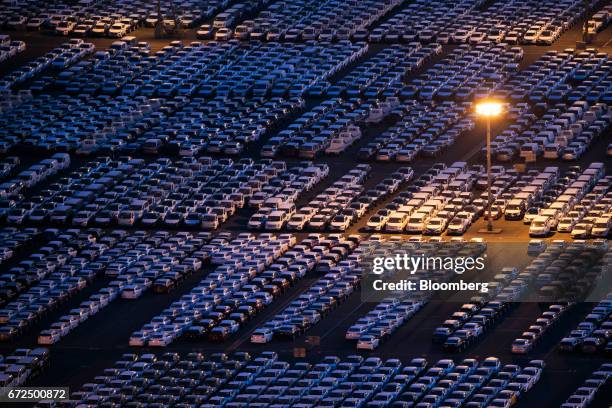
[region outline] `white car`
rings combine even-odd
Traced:
[[[380,345],[380,341],[377,337],[370,335],[365,335],[361,337],[360,337],[358,341],[356,346],[358,350],[374,350]]]
[[[252,215],[248,222],[247,227],[249,229],[257,230],[258,229],[262,229],[265,224],[266,219],[266,215],[258,213]]]
[[[67,36],[73,31],[76,26],[76,23],[71,21],[63,21],[55,27],[55,31],[58,35]]]
[[[111,26],[108,31],[108,35],[111,37],[119,38],[124,36],[128,34],[128,28],[129,27],[124,24],[120,23],[116,23]]]
[[[531,222],[529,230],[529,235],[533,237],[537,237],[546,236],[550,234],[552,227],[552,221],[551,217],[543,216],[538,216]]]
[[[425,214],[421,213],[417,213],[412,215],[411,216],[406,227],[406,231],[409,232],[422,232],[427,221],[427,218]]]
[[[347,331],[345,335],[345,339],[350,340],[359,340],[362,335],[364,335],[368,328],[368,326],[363,324],[354,324],[354,325],[350,327]]]
[[[395,212],[390,215],[388,222],[385,225],[385,230],[392,232],[399,232],[403,231],[408,223],[409,218],[409,214],[399,212]]]
[[[54,344],[58,341],[59,341],[61,337],[59,331],[55,330],[45,330],[41,331],[38,337],[37,342],[39,345],[49,345]]]
[[[550,45],[554,42],[555,42],[558,37],[559,32],[555,30],[543,30],[538,36],[536,41],[538,44],[545,45]]]
[[[599,217],[594,221],[591,231],[591,236],[599,238],[606,238],[610,231],[612,220],[612,218],[607,217]]]
[[[473,33],[475,29],[469,28],[468,29],[455,31],[451,36],[452,41],[456,43],[466,43],[469,38]]]
[[[271,329],[263,328],[259,328],[255,330],[254,330],[250,338],[251,343],[260,344],[264,344],[270,342],[273,338],[273,332]]]
[[[300,231],[304,229],[305,226],[309,220],[309,217],[305,214],[301,214],[297,213],[299,214],[294,214],[288,221],[286,226],[288,230],[296,231]]]
[[[561,219],[557,225],[557,232],[563,233],[567,233],[571,232],[573,228],[576,223],[576,219],[575,219],[571,217],[565,217]]]
[[[366,225],[366,229],[370,231],[381,231],[385,225],[387,220],[387,218],[377,214],[370,217]]]
[[[154,347],[165,347],[169,345],[173,340],[173,336],[172,336],[168,333],[154,333],[150,338],[148,342],[148,345]]]
[[[124,299],[136,299],[140,297],[144,293],[144,289],[141,285],[137,285],[131,284],[133,285],[128,285],[122,290],[121,297]]]
[[[512,344],[511,351],[514,354],[526,354],[533,348],[533,344],[530,340],[526,339],[519,338],[519,339],[514,340]]]
[[[341,215],[336,215],[332,220],[329,226],[330,230],[337,231],[345,231],[349,228],[351,223],[351,219],[349,216]]]
[[[272,211],[268,216],[265,223],[265,229],[270,230],[278,231],[278,230],[282,229],[287,220],[287,214],[283,211]]]
[[[543,240],[535,239],[536,240],[531,240],[528,244],[528,246],[527,251],[529,255],[536,255],[542,252],[546,249],[546,244]]]
[[[470,224],[470,220],[468,218],[458,217],[454,217],[449,224],[447,228],[447,235],[462,235],[466,231]]]
[[[233,35],[233,33],[231,29],[227,28],[220,28],[214,35],[215,40],[220,41],[227,41],[231,39]]]
[[[108,28],[106,24],[102,22],[99,22],[92,28],[91,33],[92,35],[97,36],[102,36],[106,35],[107,31]]]
[[[571,232],[571,237],[575,239],[581,239],[588,238],[590,235],[592,227],[592,224],[583,222],[579,223],[577,223],[574,227]]]
[[[148,337],[144,332],[138,331],[132,334],[129,339],[129,346],[145,346],[147,342]]]
[[[439,217],[431,217],[427,222],[424,227],[423,232],[424,234],[439,235],[443,233],[446,228],[447,219]]]
[[[525,44],[535,44],[539,35],[539,31],[537,30],[528,30],[524,35],[522,41]]]

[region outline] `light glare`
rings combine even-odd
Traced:
[[[481,102],[476,105],[476,113],[481,116],[489,117],[493,117],[501,115],[502,110],[502,104],[498,102],[494,102],[488,101],[490,102]]]

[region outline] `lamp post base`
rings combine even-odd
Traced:
[[[500,228],[494,228],[490,229],[486,228],[483,228],[478,230],[478,233],[487,234],[499,234],[504,231]]]

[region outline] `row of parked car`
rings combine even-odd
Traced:
[[[610,379],[610,372],[612,368],[609,363],[604,363],[587,378],[582,385],[575,390],[561,406],[561,408],[585,408],[591,404],[595,397]]]
[[[20,197],[25,191],[55,175],[60,171],[66,169],[70,164],[70,156],[65,153],[57,153],[48,159],[44,159],[38,163],[32,165],[19,173],[9,180],[3,182],[0,186],[0,199],[11,199]],[[5,159],[10,162],[12,162],[16,167],[15,160]],[[7,215],[5,212],[1,215]]]
[[[40,230],[35,228],[27,228],[19,230],[16,228],[6,227],[0,230],[1,241],[0,252],[2,256],[2,260],[1,264],[9,264],[11,260],[27,253],[37,246],[40,242],[44,241],[44,236]],[[36,278],[27,275],[25,268],[18,268],[21,266],[25,266],[28,262],[16,267],[8,269],[0,277],[0,306],[4,306],[28,287]],[[0,321],[6,321],[11,315],[0,314]],[[30,263],[34,263],[34,259],[32,259]]]
[[[118,159],[100,156],[86,165],[69,173],[37,194],[13,201],[6,213],[6,221],[15,224],[71,224],[77,226],[141,226],[152,227],[157,225],[215,230],[239,209],[254,199],[251,204],[271,198],[279,205],[285,205],[284,200],[294,200],[322,179],[321,168],[306,162],[287,168],[285,162],[273,161],[266,159],[255,163],[252,159],[242,159],[236,162],[229,159],[214,160],[209,157],[186,158],[173,161],[167,158],[159,158],[152,162],[124,156]]]
[[[566,31],[575,25],[579,18],[585,14],[584,2],[576,1],[544,1],[536,3],[525,1],[513,1],[509,2],[497,1],[491,4],[488,9],[483,12],[479,10],[461,16],[448,27],[442,34],[442,41],[463,42],[475,43],[484,38],[498,42],[502,41],[512,44],[541,45],[551,45]],[[590,1],[589,7],[596,7],[600,1]]]
[[[27,228],[29,229],[18,230],[15,228],[6,227],[0,229],[0,265],[8,263],[10,259],[24,251],[37,241],[40,236],[40,230]],[[0,275],[0,302],[4,302],[7,298],[6,287],[14,285],[13,282],[13,277]]]
[[[607,5],[592,15],[587,22],[588,32],[592,34],[595,34],[604,30],[612,21],[612,5]]]
[[[283,260],[292,258],[282,258],[296,243],[295,236],[286,235],[277,236],[270,234],[255,236],[248,233],[242,233],[235,237],[217,237],[201,249],[206,253],[215,269],[208,273],[196,287],[176,301],[140,329],[132,334],[128,344],[135,346],[152,346],[165,347],[182,335],[194,337],[206,337],[213,341],[222,341],[238,331],[241,325],[273,301],[272,286],[265,288],[255,285],[273,276],[266,284],[274,285],[277,296],[291,283],[285,276],[281,277],[284,265]],[[306,269],[300,269],[301,275],[306,274]],[[294,269],[288,273],[297,276]]]
[[[112,258],[102,258],[109,249],[121,239],[126,236],[128,232],[115,230],[104,233],[99,230],[87,230],[71,229],[65,230],[47,229],[43,233],[43,243],[13,266],[3,276],[4,296],[0,313],[0,341],[9,341],[22,334],[49,312],[55,309],[89,285],[103,269],[104,264],[93,262],[98,258],[111,262]],[[71,311],[65,320],[72,325],[76,320],[76,314],[82,315],[82,310]]]
[[[0,182],[4,182],[13,172],[18,167],[21,162],[20,158],[16,156],[7,156],[0,160]]]
[[[276,125],[294,113],[301,111],[305,101],[299,98],[286,99],[274,97],[268,100],[252,99],[246,102],[240,98],[217,98],[210,100],[180,96],[168,99],[160,99],[143,96],[91,97],[84,95],[74,97],[66,95],[56,96],[46,94],[37,96],[16,106],[0,118],[2,125],[0,147],[4,152],[10,149],[33,149],[43,152],[55,150],[74,152],[81,155],[102,154],[115,154],[119,152],[152,154],[167,153],[189,157],[205,152],[233,155],[240,153],[249,142],[255,141],[275,129]]]
[[[25,51],[26,47],[26,43],[23,41],[15,40],[11,41],[10,36],[3,34],[0,37],[0,63],[7,61],[14,57],[18,54]]]
[[[552,327],[565,312],[572,303],[586,299],[593,289],[593,284],[600,279],[606,261],[609,256],[604,248],[600,249],[583,245],[567,245],[563,242],[556,242],[537,255],[535,259],[520,272],[518,268],[512,267],[503,268],[488,284],[488,293],[472,298],[472,303],[465,304],[438,328],[434,331],[433,342],[442,343],[446,351],[462,351],[505,316],[514,303],[520,300],[534,302],[538,301],[553,303],[512,345],[512,353],[525,354],[531,351],[547,330]]]
[[[507,219],[519,219],[523,218],[523,222],[530,225],[530,236],[548,236],[555,230],[562,233],[571,233],[572,238],[605,238],[609,235],[611,225],[610,178],[604,175],[603,163],[591,163],[591,165],[581,173],[575,173],[572,179],[571,172],[566,173],[565,181],[558,182],[553,186],[544,186],[543,191],[535,191],[535,196],[525,195],[526,189],[519,193],[507,204],[511,207],[504,209]]]
[[[522,160],[533,162],[540,160],[553,160],[576,161],[585,153],[590,146],[604,136],[610,127],[611,117],[606,104],[598,103],[591,106],[585,101],[576,101],[570,106],[563,104],[556,104],[549,107],[544,104],[538,104],[535,108],[544,108],[549,110],[539,118],[527,109],[518,114],[515,122],[494,137],[491,144],[492,154],[496,160],[502,162]],[[482,154],[486,153],[483,148]]]
[[[119,30],[119,26],[125,30],[132,30],[142,27],[153,27],[160,18],[166,28],[176,28],[176,25],[183,28],[192,28],[202,21],[210,18],[220,11],[229,6],[231,0],[211,0],[204,2],[182,1],[174,1],[172,5],[161,3],[161,16],[157,16],[158,10],[156,5],[146,1],[108,0],[101,1],[89,0],[82,0],[71,2],[50,3],[40,0],[34,0],[21,5],[8,3],[0,15],[0,28],[11,30],[46,31],[61,35],[88,36],[106,36],[113,37],[115,32]]]
[[[106,50],[96,52],[90,60],[81,59],[94,52],[93,44],[86,43],[79,39],[73,39],[44,56],[5,76],[0,84],[2,89],[9,89],[15,85],[35,77],[49,66],[59,71],[53,76],[45,76],[33,81],[28,87],[38,92],[58,87],[72,93],[93,93],[156,96],[189,95],[207,97],[286,96],[298,97],[363,55],[368,49],[365,43],[353,43],[326,44],[311,42],[280,48],[282,44],[253,42],[242,44],[234,42],[220,44],[213,42],[206,44],[195,42],[185,45],[179,41],[172,41],[154,54],[150,53],[150,45],[145,42],[138,42],[135,37],[125,37],[115,42]]]
[[[401,109],[396,109],[393,113],[394,118],[399,119],[394,124],[370,139],[370,141],[358,151],[357,155],[360,160],[374,160],[384,162],[390,161],[405,162],[413,162],[419,157],[435,158],[439,156],[451,146],[475,125],[471,102],[456,103],[451,101],[433,102],[404,101]]]
[[[607,297],[596,304],[588,315],[569,334],[560,341],[559,346],[559,351],[570,352],[596,353],[604,351],[608,354],[612,351],[612,294],[608,294]],[[608,257],[608,263],[610,258]]]
[[[345,100],[338,98],[334,98],[325,101],[303,114],[276,135],[268,139],[261,149],[261,155],[265,157],[274,157],[279,155],[290,156],[312,159],[324,153],[331,154],[340,154],[359,139],[362,135],[361,125],[369,116],[374,107],[358,98],[352,98]]]
[[[136,231],[129,234],[119,230],[116,235],[119,239],[112,247],[106,248],[82,266],[84,272],[89,277],[80,289],[91,284],[96,277],[103,277],[109,280],[107,284],[62,316],[47,329],[40,332],[38,338],[38,344],[54,344],[81,324],[101,311],[117,298],[138,299],[147,291],[151,290],[158,293],[165,293],[175,288],[188,276],[201,270],[204,262],[211,258],[206,246],[212,238],[210,233],[180,233],[172,234],[165,231],[152,232]]]
[[[419,177],[413,184],[403,191],[390,203],[368,219],[364,229],[371,231],[376,231],[420,233],[427,235],[441,235],[448,229],[449,235],[462,235],[476,219],[482,215],[486,204],[481,198],[477,198],[472,191],[472,187],[482,172],[482,166],[476,166],[469,168],[465,162],[456,162],[447,167],[444,163],[437,163]]]
[[[454,1],[444,0],[433,3],[421,0],[404,5],[401,10],[373,29],[369,33],[365,32],[369,41],[374,43],[385,42],[390,43],[419,41],[425,43],[430,43],[443,37],[447,26],[472,10],[485,4],[480,0],[470,0]]]
[[[266,7],[262,9],[251,19],[245,19],[249,13],[244,13],[243,9],[248,7],[253,8],[251,1],[238,4],[245,6],[236,10],[234,6],[215,17],[212,26],[207,24],[200,27],[197,34],[202,38],[213,38],[220,40],[238,39],[243,40],[253,39],[258,40],[295,42],[312,40],[325,41],[360,40],[367,39],[368,32],[367,27],[377,22],[402,2],[398,0],[372,0],[343,2],[331,0],[319,1],[309,0],[289,1],[285,0],[278,2],[264,2]]]
[[[535,320],[534,324],[529,326],[523,333],[512,342],[511,351],[514,354],[527,354],[531,352],[535,346],[539,343],[542,338],[560,319],[566,315],[573,305],[571,304],[554,304],[549,306],[547,310],[541,313],[540,317]]]
[[[347,237],[337,235],[326,241],[319,237],[320,242],[313,249],[316,260],[315,270],[322,276],[316,280],[304,291],[260,327],[263,331],[272,332],[272,337],[287,340],[293,340],[297,337],[302,335],[318,323],[359,288],[361,279],[361,269],[358,264],[362,250],[360,245],[363,237],[356,235],[351,235]],[[252,336],[251,341],[256,340]]]
[[[532,169],[520,174],[511,169],[496,165],[492,167],[493,182],[492,191],[491,219],[497,219],[503,217],[507,220],[522,220],[524,224],[530,225],[529,233],[533,236],[549,236],[554,233],[571,233],[573,238],[605,238],[610,232],[610,178],[605,176],[605,167],[603,163],[593,161],[586,170],[578,166],[571,166],[563,175],[557,166],[548,166],[542,170]],[[482,170],[474,169],[471,195],[487,187],[487,178]],[[484,192],[480,198],[472,199],[470,209],[476,205],[476,215],[488,217],[490,210],[485,211],[487,197]],[[463,228],[455,230],[452,219],[448,231],[449,235],[464,232]],[[397,204],[408,204],[399,202],[403,198],[413,199],[411,194],[402,192],[397,200]],[[391,231],[396,230],[393,225],[387,223],[385,229]]]
[[[553,216],[557,221],[563,211],[568,211],[569,207],[576,199],[580,199],[591,186],[578,179],[582,170],[578,166],[570,168],[562,175],[558,166],[548,166],[541,170],[535,169],[529,169],[526,173],[517,175],[503,166],[492,166],[492,176],[509,182],[503,190],[499,191],[497,181],[492,184],[496,188],[490,212],[492,219],[497,219],[503,216],[507,220],[523,220],[523,224],[530,224],[538,216]],[[486,187],[487,179],[481,179],[481,186]],[[534,225],[533,234],[538,235],[537,226]],[[550,233],[550,229],[542,232],[543,236]],[[578,190],[567,190],[567,189],[580,187]],[[566,190],[568,194],[563,194]]]
[[[73,58],[60,58],[66,64],[75,64],[55,75],[33,80],[30,86],[35,91],[51,91],[57,88],[79,96],[62,95],[59,99],[43,94],[15,106],[2,115],[3,129],[2,150],[25,146],[45,150],[72,150],[84,154],[111,152],[122,150],[154,153],[170,144],[182,154],[193,155],[205,150],[212,153],[238,154],[246,144],[273,130],[281,121],[298,112],[305,106],[301,97],[309,88],[324,80],[357,59],[367,50],[366,46],[337,44],[327,47],[317,44],[297,44],[281,52],[279,43],[204,45],[195,42],[187,47],[176,41],[165,47],[154,56],[148,56],[148,45],[127,39],[113,44],[107,51],[99,51],[89,60],[77,62],[79,55],[69,51]],[[17,72],[5,77],[7,88],[24,79]],[[79,49],[88,45],[76,39],[65,45]],[[112,117],[112,124],[102,122],[99,116]],[[85,94],[102,94],[84,101]],[[101,101],[112,105],[115,109],[100,105]],[[347,142],[338,135],[340,145]],[[199,98],[216,98],[209,102]],[[73,132],[67,133],[65,128],[72,128]],[[118,92],[121,96],[107,97]],[[167,115],[175,120],[165,121]]]
[[[395,44],[385,48],[352,70],[335,84],[322,89],[312,88],[309,92],[311,96],[318,96],[325,95],[335,97],[339,96],[354,97],[377,98],[381,96],[394,96],[403,88],[403,81],[406,75],[422,67],[429,60],[442,52],[441,45],[430,45],[422,46],[419,42],[402,45]]]
[[[32,93],[28,90],[20,90],[14,93],[7,90],[0,90],[0,94],[2,97],[0,101],[0,115],[10,110],[14,107],[32,98]]]
[[[148,42],[139,42],[133,37],[126,37],[119,41],[115,42],[105,51],[98,51],[92,60],[78,64],[60,73],[57,77],[65,81],[67,75],[73,73],[75,78],[68,82],[67,91],[76,92],[155,96],[191,95],[204,97],[225,96],[245,97],[286,96],[299,97],[319,81],[323,81],[367,52],[367,45],[350,43],[330,44],[311,42],[281,47],[281,43],[239,42],[220,43],[212,42],[205,44],[194,42],[185,45],[180,41],[173,41],[152,55]],[[85,86],[78,87],[79,82],[94,82]]]
[[[512,364],[502,365],[497,357],[488,357],[482,360],[468,359],[457,362],[447,359],[431,363],[422,358],[415,358],[404,364],[398,359],[364,358],[355,354],[342,358],[330,355],[324,356],[316,363],[301,361],[288,362],[280,359],[276,353],[267,351],[253,356],[244,352],[236,352],[232,354],[216,353],[206,356],[196,352],[183,356],[176,353],[152,354],[127,354],[91,382],[83,385],[80,390],[72,394],[72,400],[64,402],[67,406],[114,403],[131,407],[154,403],[199,405],[204,408],[222,406],[234,408],[247,405],[257,407],[288,405],[299,407],[313,406],[330,407],[381,407],[385,406],[406,407],[420,403],[475,407],[506,407],[518,401],[538,383],[546,364],[540,360],[532,360],[523,367]],[[167,392],[160,393],[160,388]]]
[[[255,230],[264,229],[278,231],[284,226],[288,218],[292,216],[296,210],[296,202],[301,194],[310,190],[329,175],[329,165],[325,164],[312,164],[307,162],[300,175],[302,184],[298,190],[294,188],[295,186],[279,184],[273,185],[252,197],[249,201],[249,206],[257,210],[250,216],[247,228]]]
[[[601,240],[595,240],[588,243],[582,242],[568,242],[560,240],[554,240],[525,270],[535,271],[537,275],[528,299],[536,299],[547,302],[565,302],[569,303],[582,302],[598,297],[595,293],[602,292],[596,283],[605,275],[605,265],[610,259],[610,251],[607,241]]]
[[[329,241],[318,235],[310,235],[297,245],[295,237],[291,235],[281,234],[278,239],[288,240],[288,245],[283,245],[282,254],[278,257],[271,258],[262,263],[247,261],[233,270],[235,277],[245,273],[249,276],[242,280],[241,284],[231,286],[229,292],[222,295],[218,303],[214,298],[202,313],[202,317],[194,320],[190,326],[183,331],[184,337],[199,339],[205,338],[211,341],[223,341],[236,332],[257,314],[269,306],[289,288],[315,268],[320,249],[325,245],[329,245]],[[230,271],[231,259],[228,263],[221,259],[212,259],[217,267],[209,276],[208,283],[216,279],[218,287],[228,287],[225,283],[232,278],[232,274],[225,282],[221,279]],[[272,341],[273,332],[266,328],[258,328],[252,332],[250,336],[251,342],[260,344]],[[258,237],[262,239],[273,235],[263,234]],[[205,301],[203,299],[196,307]],[[213,257],[220,258],[214,253]],[[336,238],[331,237],[332,242]]]
[[[518,269],[513,267],[501,268],[500,273],[493,277],[492,281],[487,283],[488,291],[474,298],[474,302],[464,304],[446,320],[434,330],[432,337],[434,343],[441,344],[444,350],[450,352],[463,351],[483,337],[485,333],[506,317],[512,307],[512,301],[517,300],[526,288],[528,281],[519,278]]]
[[[505,43],[497,44],[487,41],[475,46],[465,44],[457,46],[442,60],[413,80],[400,91],[400,96],[406,98],[418,98],[423,100],[440,99],[453,99],[459,101],[468,101],[474,98],[485,98],[495,93],[510,76],[512,72],[518,71],[518,63],[523,57],[523,50],[519,47],[511,47]]]
[[[608,76],[609,64],[607,54],[589,50],[578,53],[571,48],[563,52],[550,52],[523,71],[510,78],[497,93],[516,102],[527,100],[533,104],[533,109],[524,109],[521,113],[509,112],[510,118],[515,122],[495,138],[494,147],[496,158],[502,161],[514,160],[518,157],[533,161],[540,157],[547,159],[577,160],[598,137],[607,132],[610,126],[610,112],[608,108],[610,79]]]
[[[0,355],[0,385],[4,388],[10,388],[22,386],[28,381],[34,378],[44,370],[49,365],[49,350],[45,348],[37,348],[33,349],[23,348],[18,348],[10,355],[4,356]]]
[[[294,205],[289,208],[277,209],[266,206],[260,207],[256,213],[251,216],[248,227],[254,229],[279,230],[285,228],[291,231],[301,231],[305,230],[320,231],[328,230],[333,231],[346,231],[352,224],[356,222],[369,210],[374,207],[382,200],[399,189],[402,184],[411,180],[413,173],[411,168],[400,168],[389,177],[384,179],[372,188],[367,190],[363,188],[370,171],[370,166],[363,164],[357,166],[338,179],[330,186],[318,194],[305,205],[297,209]]]
[[[394,298],[388,298],[377,304],[374,308],[348,328],[345,337],[348,340],[356,340],[356,346],[357,350],[374,350],[379,347],[383,340],[411,319],[426,303],[425,301],[419,301],[415,302],[407,300],[401,300]]]
[[[268,194],[262,194],[250,201],[250,206],[255,208],[256,210],[251,216],[246,227],[253,230],[272,230],[276,231],[281,230],[296,213],[296,200],[299,195],[279,189],[269,191]],[[319,182],[329,175],[329,166],[326,164],[320,164],[304,170],[313,177],[313,181]],[[304,188],[309,191],[312,187],[308,185]]]
[[[369,32],[368,39],[372,42],[409,42],[417,40],[426,43],[436,42],[442,44],[452,43],[457,44],[467,43],[478,44],[484,41],[505,42],[511,44],[550,45],[556,41],[561,34],[573,26],[585,12],[584,3],[577,0],[557,1],[551,0],[534,3],[524,0],[484,2],[479,0],[447,1],[438,2],[434,4],[425,0],[420,0],[406,5],[397,13]],[[597,8],[602,1],[589,1],[589,8]]]
[[[28,62],[1,77],[0,78],[0,91],[7,91],[25,82],[34,78],[44,72],[55,69],[64,69],[84,58],[93,54],[95,47],[93,43],[88,43],[84,42],[80,39],[73,39],[51,50],[42,56]]]
[[[537,105],[546,102],[550,104],[567,103],[583,101],[593,104],[599,101],[610,103],[610,81],[609,72],[611,63],[606,52],[599,52],[594,48],[588,48],[584,50],[578,50],[571,48],[567,48],[561,51],[550,50],[525,69],[516,73],[507,81],[507,85],[500,90],[502,96],[514,102],[527,101],[533,103],[535,112],[541,112],[546,109],[546,105]]]

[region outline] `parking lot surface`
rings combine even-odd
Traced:
[[[611,173],[612,11],[606,2],[583,1],[271,1],[163,2],[160,22],[154,2],[136,1],[3,2],[0,12],[0,356],[1,386],[69,386],[71,400],[36,406],[317,407],[460,407],[609,407],[612,402],[612,288],[610,284],[612,209]],[[414,244],[431,256],[486,256],[487,270],[470,279],[489,283],[491,291],[459,301],[434,295],[417,298],[375,296],[367,290],[368,256],[389,256]],[[476,113],[481,101],[501,102],[501,115],[491,118],[492,178],[489,191],[485,143],[487,120]],[[456,275],[436,270],[437,283],[455,282]],[[585,18],[591,38],[586,47],[579,44]],[[527,294],[553,297],[527,302]],[[496,233],[485,232],[490,220]]]

